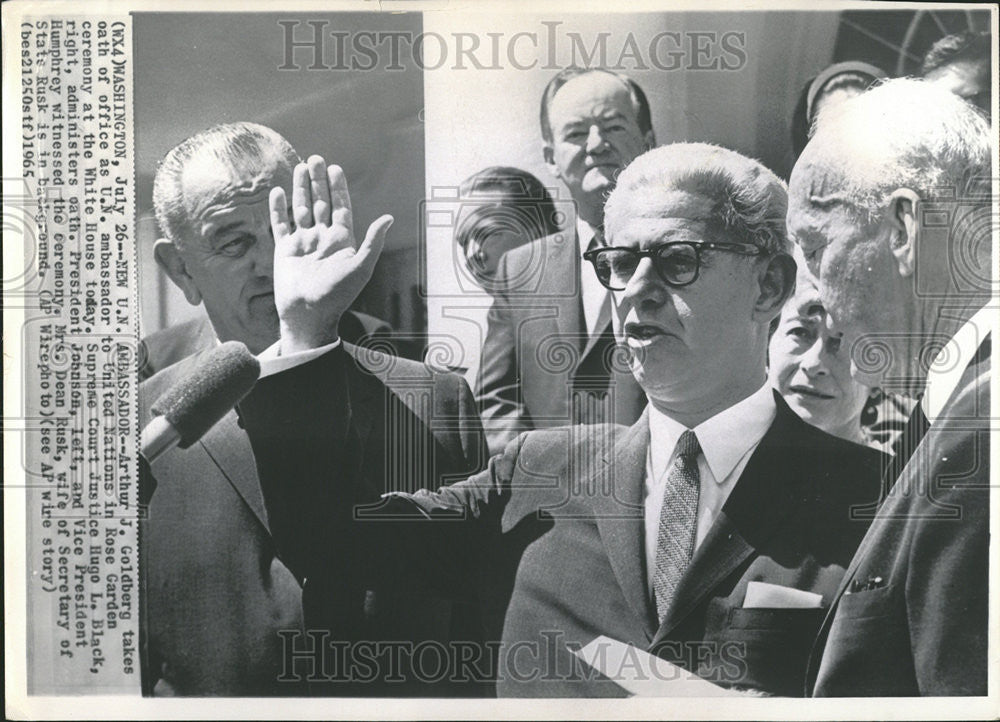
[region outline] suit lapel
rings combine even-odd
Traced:
[[[345,458],[347,478],[360,481],[366,478],[381,479],[384,466],[384,449],[370,449],[372,429],[376,428],[375,420],[383,418],[385,401],[378,392],[385,387],[376,374],[379,369],[370,369],[366,361],[378,363],[374,355],[369,356],[365,350],[345,343],[344,349],[348,357],[345,370],[348,402],[347,443],[355,447]],[[392,359],[388,355],[378,359]],[[379,493],[387,490],[378,488]],[[390,362],[388,368],[390,372],[392,367]],[[374,453],[369,459],[369,451]]]
[[[236,411],[231,411],[205,434],[198,443],[218,470],[252,512],[269,535],[269,525],[251,445],[245,431],[239,426]],[[175,363],[142,385],[140,395],[141,418],[148,419],[151,413],[149,409],[162,392],[194,369],[202,355],[199,351]],[[204,340],[204,327],[208,327],[207,321],[199,332],[199,344]],[[214,347],[214,342],[206,345],[206,349]]]
[[[647,592],[644,543],[643,487],[649,438],[647,411],[616,443],[612,455],[604,460],[606,473],[610,478],[610,485],[596,484],[597,492],[594,497],[596,522],[612,568],[626,600],[642,623],[647,638],[651,639],[656,627],[656,616]]]
[[[793,510],[799,478],[795,456],[798,445],[798,430],[802,423],[776,393],[777,414],[774,421],[754,452],[720,514],[697,550],[677,589],[673,603],[655,636],[653,645],[663,640],[697,607],[712,590],[756,552],[759,547],[779,530]]]
[[[875,538],[878,526],[884,522],[886,517],[876,515],[847,568],[814,642],[806,670],[806,694],[810,696],[818,674],[827,638],[840,601],[864,559]],[[975,384],[976,379],[981,373],[989,371],[991,352],[991,336],[987,335],[968,365],[944,409],[948,408],[957,395]],[[924,443],[931,428],[918,403],[901,436],[911,439],[919,434],[920,443]],[[916,445],[911,445],[905,462],[901,463],[890,461],[889,469],[898,472],[898,476],[894,478],[883,476],[883,490],[890,491],[912,457],[921,458],[916,453]],[[899,445],[903,447],[902,452],[907,453],[906,443],[901,444],[897,441],[893,449],[900,453]],[[909,428],[912,422],[921,426],[916,431]]]
[[[231,411],[202,438],[200,444],[227,480],[269,533],[269,525],[252,448],[247,434],[238,424],[236,413]]]
[[[916,451],[920,444],[929,443],[928,433],[932,428],[922,412],[918,403],[909,423],[916,423],[920,427],[914,431],[904,427],[903,436],[911,438],[919,434],[920,442],[915,448],[911,448],[904,463],[894,464],[890,462],[889,468],[898,470],[897,478],[883,478],[884,484],[888,483],[890,490],[905,470],[910,459],[922,457]],[[976,377],[985,369],[989,369],[991,341],[988,336],[979,348],[974,358],[970,361],[944,409],[947,410],[957,395],[970,386],[974,385]],[[846,589],[870,544],[870,539],[874,536],[873,531],[883,518],[876,515],[869,530],[863,538],[842,580],[834,599],[838,601]],[[836,605],[833,603],[826,618],[831,618]],[[908,450],[904,448],[904,453]]]
[[[585,330],[583,322],[582,301],[580,292],[570,293],[574,289],[579,290],[580,276],[580,262],[578,250],[578,240],[574,229],[568,240],[569,232],[565,232],[561,241],[555,236],[550,236],[545,245],[547,260],[541,292],[542,296],[552,300],[557,309],[556,324],[560,338],[572,340],[579,352],[585,345]]]
[[[581,362],[588,357],[600,340],[605,337],[605,334],[610,332],[611,320],[611,301],[610,296],[606,294],[595,326],[596,334],[588,335],[584,349],[580,356]]]

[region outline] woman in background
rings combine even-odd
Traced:
[[[793,411],[808,423],[836,436],[861,444],[882,448],[862,421],[872,422],[872,413],[864,413],[876,392],[852,379],[850,368],[850,349],[844,347],[839,334],[832,332],[814,280],[805,268],[805,260],[797,247],[793,251],[799,270],[797,276],[795,293],[787,300],[769,344],[769,379]]]

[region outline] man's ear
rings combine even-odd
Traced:
[[[548,142],[544,142],[542,146],[543,159],[550,173],[556,178],[561,179],[560,171],[554,160],[554,150],[552,144]]]
[[[183,293],[189,303],[196,306],[201,303],[202,297],[192,278],[187,271],[185,263],[176,245],[171,240],[160,238],[154,245],[154,256],[159,266],[163,269],[173,282]]]
[[[907,188],[901,188],[893,192],[890,198],[885,220],[889,227],[889,236],[890,250],[895,258],[900,275],[905,278],[912,276],[915,270],[915,250],[920,237],[919,210],[920,199],[918,194]]]
[[[754,309],[754,316],[765,323],[769,323],[780,314],[782,308],[787,300],[794,292],[796,279],[796,263],[792,256],[786,253],[781,252],[765,257],[766,265],[760,277],[759,294]]]

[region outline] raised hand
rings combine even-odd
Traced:
[[[274,269],[274,293],[281,329],[281,350],[283,354],[319,347],[337,340],[337,328],[341,315],[347,310],[370,279],[376,262],[383,248],[385,236],[393,221],[392,215],[382,215],[371,224],[362,243],[358,245],[355,240],[350,196],[343,170],[337,165],[327,166],[323,158],[315,155],[296,166],[293,176],[292,213],[294,224],[290,223],[285,192],[279,187],[272,189],[269,199],[270,218],[275,244]]]

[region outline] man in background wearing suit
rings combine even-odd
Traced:
[[[829,435],[799,419],[766,383],[768,328],[791,292],[796,272],[785,237],[785,185],[763,166],[730,150],[703,144],[674,144],[645,153],[624,170],[607,204],[608,246],[587,255],[599,280],[615,294],[615,334],[628,353],[631,369],[651,404],[631,428],[606,424],[534,430],[518,437],[479,475],[440,490],[390,496],[354,512],[372,521],[355,526],[380,559],[369,566],[409,585],[445,583],[465,562],[490,571],[484,598],[503,619],[497,691],[504,696],[616,696],[624,690],[584,668],[569,650],[602,634],[657,654],[722,686],[782,695],[802,695],[808,651],[868,521],[850,519],[851,506],[877,500],[882,454]],[[274,417],[293,420],[288,429],[317,429],[330,403],[315,393],[305,394],[311,371],[305,365],[263,380],[240,406],[253,446],[272,450],[261,458],[260,475],[275,496],[269,500],[327,516],[327,537],[278,539],[303,549],[325,548],[329,566],[324,574],[335,580],[342,549],[326,541],[341,523],[337,506],[313,495],[284,491],[301,488],[301,479],[326,479],[335,467],[320,441],[306,454],[294,433],[273,428]],[[414,526],[397,520],[408,514],[417,518]],[[305,459],[291,470],[285,459]]]
[[[628,77],[607,70],[570,68],[554,76],[543,93],[540,117],[545,162],[554,176],[564,182],[576,207],[575,226],[512,250],[504,256],[497,273],[495,301],[490,311],[476,390],[491,452],[496,454],[521,431],[568,424],[613,421],[629,424],[637,419],[646,401],[624,364],[615,362],[609,294],[582,263],[582,254],[591,247],[603,244],[604,203],[619,172],[641,152],[656,145],[648,102],[642,89]]]
[[[810,673],[816,696],[986,695],[987,690],[990,397],[990,330],[997,316],[996,307],[988,308],[993,272],[991,231],[996,228],[990,184],[991,144],[988,124],[970,105],[931,83],[896,79],[843,104],[826,116],[793,170],[790,183],[789,232],[804,251],[826,307],[852,354],[854,374],[862,383],[887,385],[920,400],[899,442],[886,485],[892,485],[843,580],[814,653]],[[855,516],[873,516],[873,506],[855,509]]]
[[[142,532],[146,549],[145,600],[150,666],[142,671],[156,694],[255,696],[304,693],[304,687],[280,679],[290,658],[290,643],[298,653],[316,641],[300,635],[304,628],[329,631],[335,641],[443,639],[475,633],[460,627],[474,622],[456,606],[432,598],[386,594],[376,586],[339,580],[336,588],[327,587],[310,575],[311,556],[279,553],[272,535],[314,531],[310,515],[265,505],[250,442],[232,411],[190,449],[168,451],[151,466],[157,485]],[[156,245],[156,259],[191,303],[205,302],[215,341],[238,340],[261,356],[264,375],[280,367],[291,350],[287,333],[282,336],[275,286],[286,258],[276,258],[268,205],[273,188],[288,189],[316,185],[308,232],[334,237],[338,258],[355,253],[350,205],[343,173],[314,156],[304,165],[288,142],[272,129],[247,122],[211,127],[176,146],[159,166],[153,193],[159,223],[165,235]],[[484,439],[470,390],[459,377],[434,371],[426,366],[340,342],[337,333],[340,310],[319,319],[327,345],[315,385],[306,392],[328,391],[337,398],[336,438],[323,441],[338,454],[339,481],[317,492],[352,499],[399,488],[394,463],[426,473],[425,483],[444,483],[482,468]],[[157,373],[139,387],[142,423],[150,419],[150,406],[167,389],[197,369],[198,353]],[[391,688],[372,683],[361,688],[335,683],[320,687],[319,693],[427,693],[402,679]],[[371,274],[372,258],[350,291],[352,302]],[[368,232],[380,242],[389,224],[384,216]],[[306,291],[320,276],[316,273],[297,285]],[[295,222],[305,224],[297,206]],[[269,422],[283,429],[281,417]]]

